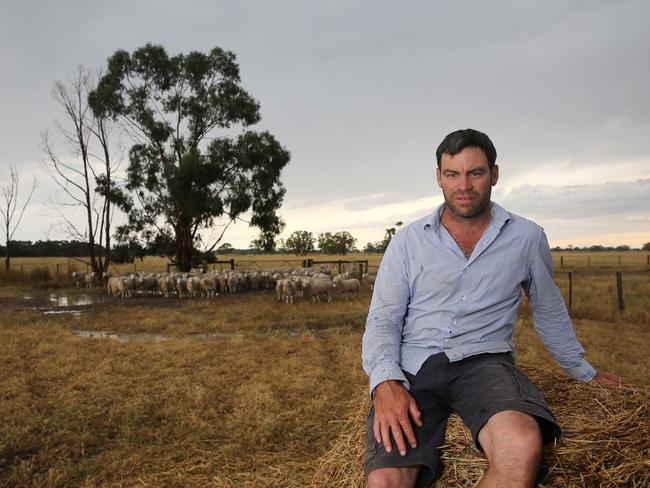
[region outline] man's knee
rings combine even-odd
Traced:
[[[411,467],[395,468],[382,468],[374,470],[368,474],[368,488],[412,488],[415,484],[419,470],[415,465]]]
[[[502,468],[512,470],[522,469],[526,470],[537,469],[542,451],[542,436],[537,420],[533,417],[525,413],[513,411],[506,411],[495,414],[486,424],[479,434],[479,441],[486,454],[491,467],[496,468]]]

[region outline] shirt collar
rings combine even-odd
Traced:
[[[492,201],[490,202],[492,219],[491,225],[495,225],[499,229],[507,222],[509,221],[511,217],[509,212],[499,205]],[[443,211],[445,207],[445,203],[444,202],[436,208],[425,220],[423,226],[425,231],[432,229],[438,234],[441,225],[440,220]]]

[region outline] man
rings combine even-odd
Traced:
[[[620,385],[620,377],[598,372],[583,358],[584,350],[578,342],[560,293],[553,281],[551,254],[542,227],[508,212],[490,200],[492,187],[498,182],[499,169],[496,163],[496,151],[488,136],[471,128],[450,133],[437,148],[437,180],[446,201],[431,214],[410,224],[395,235],[387,249],[376,280],[363,340],[363,366],[369,377],[373,404],[368,415],[365,470],[370,488],[428,486],[439,472],[439,447],[443,441],[448,416],[455,410],[470,429],[476,446],[485,452],[489,463],[479,487],[534,487],[543,443],[559,438],[560,428],[540,392],[514,364],[512,335],[523,288],[529,299],[537,332],[559,365],[575,380]]]

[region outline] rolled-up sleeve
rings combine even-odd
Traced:
[[[362,342],[362,361],[364,370],[368,374],[371,394],[376,386],[387,380],[397,380],[402,382],[406,388],[410,386],[400,366],[400,355],[402,330],[410,296],[406,264],[405,250],[402,240],[402,233],[394,236],[386,250],[377,275]]]
[[[584,358],[584,350],[577,338],[566,307],[560,292],[553,279],[552,257],[545,233],[540,230],[538,245],[533,248],[530,258],[529,279],[525,289],[531,305],[535,327],[539,336],[553,357],[569,376],[579,381],[589,381],[595,376],[596,371]]]

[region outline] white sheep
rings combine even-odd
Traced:
[[[333,289],[333,283],[328,279],[314,279],[312,278],[303,283],[304,289],[304,295],[311,298],[312,303],[320,302],[320,298],[324,295],[327,299],[328,304],[331,300],[331,296],[330,293]]]
[[[200,279],[200,288],[202,292],[202,297],[204,293],[206,297],[211,298],[216,296],[216,292],[217,284],[216,280],[210,276],[205,276]]]
[[[200,295],[201,291],[200,286],[201,281],[199,277],[195,276],[191,276],[187,278],[186,285],[189,296],[194,297]]]
[[[333,285],[336,289],[339,295],[344,295],[347,299],[350,295],[354,293],[358,298],[360,290],[360,284],[359,280],[353,278],[351,279],[343,279],[337,276],[333,280]]]

